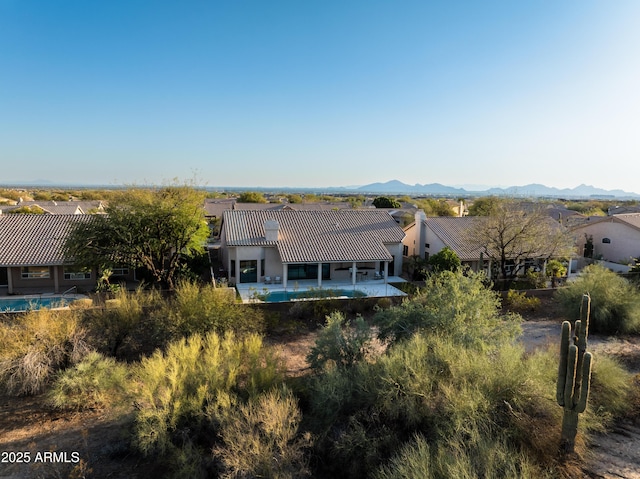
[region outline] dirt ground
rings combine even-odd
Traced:
[[[96,410],[69,413],[56,411],[44,406],[42,397],[17,398],[0,396],[0,479],[99,478],[133,478],[162,477],[162,472],[153,464],[127,452],[125,418],[115,419],[104,411]],[[597,479],[640,479],[640,424],[627,422],[617,424],[606,434],[596,436],[591,448],[592,454],[584,461],[583,476]],[[542,306],[534,313],[525,314],[522,341],[528,351],[558,341],[562,318],[555,305],[544,300]],[[268,339],[268,342],[280,351],[285,361],[288,375],[295,377],[306,373],[308,367],[305,358],[316,337],[316,332],[306,332]],[[591,335],[589,345],[594,354],[614,354],[634,373],[640,373],[640,337],[613,339]],[[57,452],[56,456],[46,455],[51,451]]]

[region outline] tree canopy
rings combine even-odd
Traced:
[[[374,199],[372,204],[377,208],[398,208],[402,205],[395,199],[384,196],[381,196]]]
[[[204,194],[188,186],[173,185],[154,189],[130,189],[121,192],[109,201],[104,215],[95,215],[91,221],[77,225],[65,242],[65,253],[78,264],[106,269],[125,266],[146,268],[156,284],[173,289],[181,260],[200,251],[209,233],[204,214],[203,206]]]
[[[475,228],[470,233],[469,242],[476,247],[481,249],[485,258],[491,259],[498,267],[501,278],[507,282],[512,281],[522,269],[526,260],[533,259],[547,260],[551,258],[561,258],[570,257],[574,250],[574,239],[571,232],[547,215],[542,209],[531,208],[525,211],[515,202],[501,200],[495,203],[485,221],[478,221]]]
[[[435,272],[446,271],[455,271],[461,267],[461,261],[458,255],[452,249],[446,246],[443,249],[429,258],[429,264]]]
[[[243,203],[268,203],[263,193],[257,192],[243,192],[238,198],[238,202]]]

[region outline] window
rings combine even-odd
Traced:
[[[111,269],[111,275],[114,276],[127,276],[129,273],[129,268],[125,267],[115,267]]]
[[[50,278],[50,270],[48,266],[28,266],[26,267],[22,267],[21,274],[22,279],[37,279]]]
[[[89,268],[76,266],[64,266],[64,280],[80,280],[91,279],[91,271]]]
[[[409,250],[408,246],[407,245],[403,245],[403,256],[408,256]]]
[[[610,244],[611,243],[611,239],[606,237],[602,239],[602,243],[606,244]]]

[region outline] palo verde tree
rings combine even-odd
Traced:
[[[482,251],[484,257],[493,261],[498,267],[500,278],[505,282],[505,286],[512,282],[522,270],[526,260],[536,259],[545,261],[551,258],[570,257],[574,250],[574,239],[571,232],[549,216],[541,209],[532,208],[524,209],[516,202],[504,200],[499,200],[492,208],[487,216],[478,220],[468,236],[469,243]]]
[[[106,269],[125,266],[146,268],[157,285],[174,289],[177,274],[182,260],[201,251],[209,232],[204,216],[203,204],[204,194],[190,186],[174,184],[157,188],[131,188],[121,192],[110,200],[104,215],[95,215],[92,220],[77,225],[65,241],[65,254],[78,264]]]

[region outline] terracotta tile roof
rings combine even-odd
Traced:
[[[90,220],[91,215],[45,215],[23,214],[12,214],[10,215],[0,215],[0,267],[12,266],[61,265],[65,263],[62,251],[63,242],[73,226],[77,222]]]
[[[400,243],[405,234],[388,213],[381,211],[342,210],[336,211],[259,211],[235,210],[225,212],[223,224],[225,231],[226,241],[229,246],[276,246],[284,263],[371,261],[392,261],[392,256],[384,245]],[[264,225],[267,220],[276,220],[279,226],[278,241],[266,241]]]

